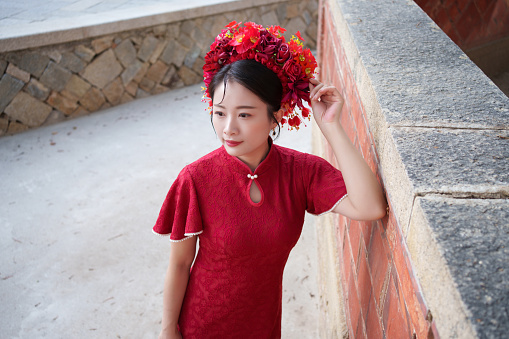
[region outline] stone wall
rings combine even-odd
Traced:
[[[322,80],[338,87],[346,99],[341,121],[348,134],[384,187],[390,208],[387,217],[374,222],[358,222],[341,216],[322,218],[318,221],[322,318],[322,338],[503,338],[509,329],[508,297],[509,282],[509,223],[509,100],[412,0],[320,0],[318,54]],[[331,148],[318,132],[315,136],[316,152],[333,163],[334,157]],[[337,311],[344,306],[345,313]]]
[[[219,14],[203,15],[208,9],[201,8],[195,11],[199,17],[188,16],[186,20],[174,21],[128,31],[116,32],[103,36],[96,36],[81,40],[46,46],[40,46],[29,49],[4,52],[0,54],[0,135],[11,134],[87,114],[136,99],[201,82],[204,57],[212,41],[225,25],[231,21],[252,21],[265,25],[281,25],[287,29],[287,39],[296,31],[300,31],[307,47],[316,48],[317,0],[301,0],[297,1],[276,1],[266,5],[255,6],[249,1],[240,1],[235,11],[225,12],[223,7]]]

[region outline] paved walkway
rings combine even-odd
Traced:
[[[200,84],[135,101],[81,118],[0,139],[0,258],[0,332],[2,338],[155,338],[158,332],[161,312],[163,278],[168,260],[169,241],[150,232],[168,188],[183,166],[219,146],[201,100]],[[302,238],[292,253],[285,273],[283,323],[283,338],[317,338],[318,298],[316,280],[316,247],[311,217],[307,219]],[[310,152],[310,127],[297,132],[284,131],[277,143]]]

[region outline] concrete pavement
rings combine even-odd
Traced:
[[[156,338],[161,315],[163,277],[165,272],[170,244],[167,239],[152,234],[151,229],[168,188],[183,166],[219,146],[201,100],[200,84],[135,101],[81,118],[0,139],[0,257],[0,331],[2,338]],[[308,215],[302,238],[292,253],[285,274],[283,305],[283,338],[316,338],[318,322],[318,294],[316,280],[316,248],[312,218]],[[277,143],[310,153],[310,126],[296,133],[284,130]]]

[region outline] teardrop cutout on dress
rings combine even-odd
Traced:
[[[252,202],[256,204],[260,202],[262,198],[262,193],[255,180],[251,180],[249,192],[250,198]]]

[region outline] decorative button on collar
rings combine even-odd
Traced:
[[[247,174],[247,177],[253,180],[257,178],[258,177],[255,173],[255,175]]]

